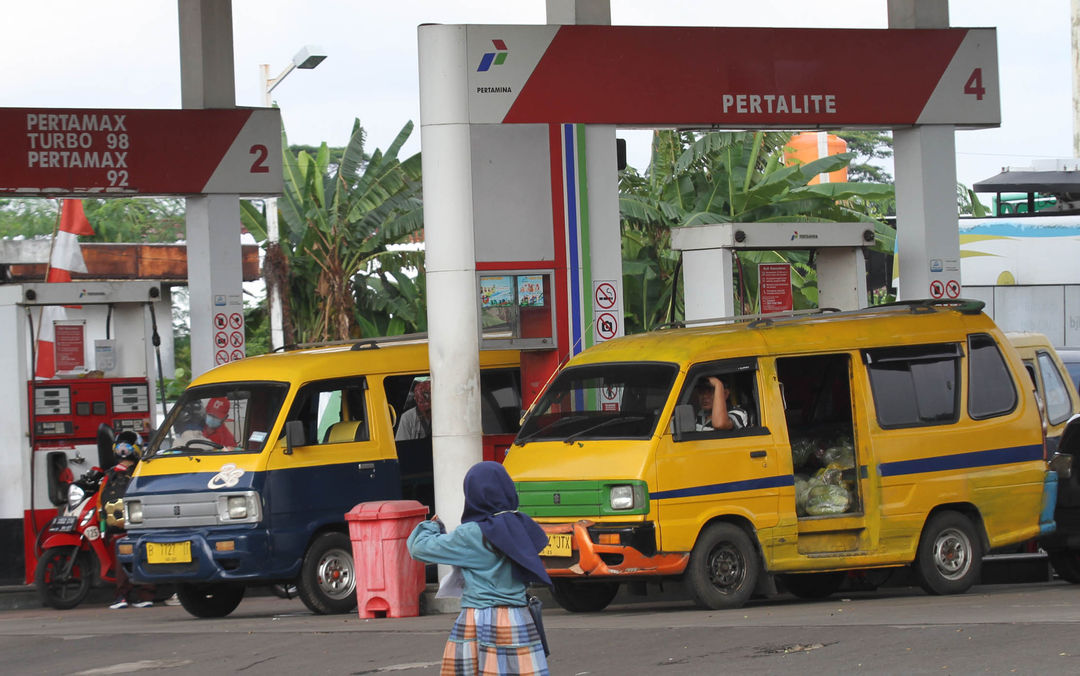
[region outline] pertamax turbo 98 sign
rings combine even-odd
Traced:
[[[279,195],[282,189],[280,111],[275,109],[154,110],[75,109],[0,109],[0,136],[6,148],[0,164],[0,192],[28,196],[149,194],[156,195],[216,194]]]

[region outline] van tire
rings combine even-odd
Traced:
[[[245,587],[240,584],[225,583],[213,584],[190,584],[184,583],[177,586],[177,596],[183,608],[191,615],[198,618],[218,618],[226,616],[238,607],[245,593]]]
[[[782,583],[788,592],[800,599],[824,599],[837,592],[847,576],[846,572],[840,571],[828,572],[793,574],[787,574],[780,577]]]
[[[559,606],[568,611],[577,613],[598,612],[607,607],[617,594],[619,586],[618,582],[580,582],[555,579],[552,583],[551,593],[553,598]]]
[[[737,526],[727,523],[715,523],[703,529],[691,553],[684,579],[695,603],[702,608],[717,610],[738,608],[745,604],[755,589],[761,568],[760,561],[754,546],[746,532]]]
[[[297,590],[304,605],[316,614],[340,614],[349,612],[356,607],[356,576],[350,539],[344,533],[328,532],[317,536],[306,553],[297,582]]]
[[[933,516],[925,527],[918,547],[914,569],[920,585],[927,593],[935,595],[958,594],[966,592],[977,580],[981,567],[981,545],[971,521],[965,515],[952,511],[944,511]]]
[[[1074,550],[1059,550],[1049,552],[1048,556],[1051,564],[1055,572],[1063,579],[1068,582],[1075,584],[1080,583],[1080,551]]]

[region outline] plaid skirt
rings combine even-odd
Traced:
[[[463,608],[454,624],[445,648],[440,672],[442,676],[495,676],[515,674],[548,676],[549,671],[541,640],[527,607],[499,606],[479,609]]]

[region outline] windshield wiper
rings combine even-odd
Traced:
[[[563,417],[553,421],[530,434],[525,437],[519,438],[515,440],[513,445],[522,446],[526,443],[542,434],[550,429],[565,423],[571,422],[583,419],[587,417],[583,415],[576,415]]]
[[[645,420],[646,416],[621,416],[614,418],[610,418],[591,426],[585,428],[568,436],[562,443],[570,444],[579,437],[585,434],[618,422],[635,422]]]

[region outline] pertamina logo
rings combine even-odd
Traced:
[[[508,54],[508,49],[505,43],[502,39],[493,39],[492,41],[496,51],[484,53],[476,72],[485,72],[489,70],[492,65],[496,66],[501,65],[506,61]]]
[[[801,234],[797,231],[793,231],[791,236],[790,241],[793,241],[803,239],[818,239],[818,234],[815,233]]]

